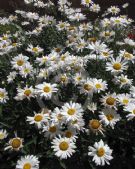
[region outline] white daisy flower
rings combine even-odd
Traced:
[[[20,72],[19,72],[21,76],[25,78],[29,75],[32,76],[33,72],[33,68],[31,64],[29,62],[27,63],[23,66],[20,68]]]
[[[103,134],[104,129],[102,128],[102,124],[99,120],[95,119],[93,119],[89,121],[89,125],[88,125],[91,131],[96,134],[100,133]]]
[[[83,115],[83,111],[82,106],[78,103],[74,103],[71,101],[70,103],[66,103],[62,106],[61,113],[67,121],[73,120],[72,121],[80,119],[78,118]]]
[[[38,46],[35,47],[31,44],[30,44],[27,49],[27,51],[33,53],[34,54],[38,54],[43,52],[43,49]]]
[[[130,112],[127,116],[126,116],[128,120],[133,120],[131,119],[135,118],[135,104],[133,103],[129,103],[124,109],[125,111]]]
[[[101,98],[101,100],[102,104],[106,107],[112,108],[112,107],[116,108],[116,104],[117,98],[115,93],[111,94],[110,93],[106,93],[106,95]]]
[[[59,90],[55,87],[57,87],[57,84],[52,84],[44,82],[43,84],[40,84],[36,86],[37,91],[36,89],[37,92],[37,94],[38,92],[41,97],[45,97],[47,99],[51,99],[53,93],[55,93]]]
[[[93,79],[86,78],[88,79],[84,80],[79,88],[80,89],[80,93],[84,94],[83,93],[85,94],[92,95],[94,91],[94,88]]]
[[[40,113],[38,113],[34,112],[34,116],[33,117],[27,116],[27,120],[29,123],[30,124],[34,124],[40,129],[44,124],[45,122],[45,124],[48,123],[49,118],[49,114],[48,113],[44,113],[43,111]]]
[[[131,95],[129,94],[120,94],[119,93],[118,98],[119,103],[125,106],[127,106],[132,100]]]
[[[105,91],[107,89],[107,85],[106,81],[101,80],[103,79],[98,79],[94,78],[93,81],[94,86],[94,90],[99,93],[102,91]]]
[[[111,7],[107,9],[108,13],[114,14],[115,15],[119,13],[120,11],[120,9],[116,6],[111,6]]]
[[[8,134],[6,130],[2,129],[0,129],[0,140],[2,140],[6,138],[7,138],[7,136]]]
[[[22,100],[26,98],[30,100],[31,97],[34,97],[34,90],[32,86],[30,87],[26,86],[24,89],[18,88],[17,91],[18,92],[16,97],[15,95],[15,99],[18,100]]]
[[[105,143],[101,140],[99,142],[95,142],[94,146],[93,147],[89,146],[88,148],[89,150],[88,155],[93,157],[93,161],[97,164],[95,165],[99,165],[104,166],[106,162],[109,166],[110,163],[108,162],[113,159],[112,155],[112,151],[107,144],[103,144]]]
[[[116,74],[121,73],[125,70],[127,70],[128,66],[127,67],[127,63],[124,59],[122,62],[122,57],[117,57],[116,59],[112,58],[111,58],[110,62],[107,62],[106,65],[106,70],[111,72],[112,74]]]
[[[37,157],[33,155],[28,155],[23,157],[22,157],[18,160],[16,165],[16,169],[39,169],[39,161]]]
[[[75,153],[75,149],[76,147],[74,142],[70,139],[66,138],[61,138],[59,135],[59,138],[54,138],[52,142],[52,147],[55,153],[55,155],[61,159],[67,159],[67,158],[72,156],[73,153]]]
[[[100,41],[96,41],[95,43],[91,42],[93,43],[89,44],[87,48],[93,51],[92,52],[92,53],[95,52],[97,53],[95,54],[99,54],[100,53],[107,48],[106,44],[105,43]]]
[[[52,124],[54,123],[50,124],[50,126],[48,123],[48,126],[44,126],[43,128],[44,136],[50,139],[51,139],[57,136],[62,134],[61,130],[60,129],[60,125],[58,124]]]
[[[5,88],[0,88],[0,103],[6,103],[7,101],[8,100],[9,100],[8,94]]]
[[[58,107],[56,107],[51,114],[51,118],[53,123],[55,124],[59,124],[63,122],[64,122],[64,117],[61,112],[61,108],[60,110]]]
[[[107,126],[109,125],[113,130],[115,125],[118,121],[122,120],[121,119],[120,115],[115,111],[117,110],[111,109],[107,108],[109,109],[105,109],[101,112],[100,113],[99,117],[103,123],[103,125],[104,123],[106,127]]]
[[[19,69],[27,63],[28,63],[28,59],[30,59],[28,57],[23,55],[24,54],[19,54],[19,55],[13,58],[11,62],[11,63],[13,67],[14,68],[18,70]]]
[[[23,139],[16,136],[17,137],[15,137],[11,139],[10,139],[8,144],[5,148],[5,150],[9,150],[10,148],[10,150],[19,151],[23,146]]]
[[[91,0],[81,0],[81,4],[87,7],[89,7],[92,3],[93,5],[93,1]]]

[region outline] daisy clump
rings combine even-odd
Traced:
[[[135,123],[135,45],[134,20],[126,16],[129,4],[113,5],[105,9],[93,0],[85,0],[77,1],[76,8],[71,0],[48,0],[44,1],[40,0],[24,0],[24,8],[15,11],[12,15],[8,14],[0,16],[0,117],[0,159],[1,157],[0,169],[8,169],[12,168],[21,169],[59,169],[63,168],[70,169],[98,168],[95,166],[114,165],[112,166],[119,169],[128,168],[134,168],[134,153],[135,148],[134,143]],[[133,164],[129,165],[129,158]],[[119,159],[122,159],[120,164]]]

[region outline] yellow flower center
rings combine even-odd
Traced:
[[[0,92],[0,97],[1,99],[4,98],[4,93],[2,92]]]
[[[106,117],[108,121],[110,121],[114,119],[114,116],[111,114],[107,114]]]
[[[103,56],[108,57],[109,55],[109,53],[107,52],[103,52]]]
[[[77,124],[78,120],[76,120],[72,121],[73,126],[75,124]]]
[[[67,78],[66,76],[61,76],[60,79],[61,82],[66,82]]]
[[[98,84],[95,85],[95,86],[97,89],[101,89],[102,87],[102,85],[98,83]]]
[[[85,0],[86,4],[89,4],[91,1],[92,0]]]
[[[28,96],[31,94],[31,90],[28,89],[24,91],[24,93],[27,97]]]
[[[110,32],[105,32],[105,36],[108,36],[106,37],[110,36]]]
[[[30,163],[26,163],[25,165],[24,163],[23,169],[31,169],[32,167]]]
[[[35,115],[34,119],[37,123],[38,122],[42,121],[43,117],[42,115],[38,114],[39,115]]]
[[[119,80],[123,83],[126,83],[127,81],[127,79],[122,78]]]
[[[6,40],[9,39],[5,36],[4,35],[2,39],[4,40]]]
[[[70,131],[66,131],[65,135],[67,138],[71,138],[72,136],[72,132]]]
[[[127,99],[123,99],[123,104],[128,104],[129,102],[129,100]]]
[[[120,20],[116,19],[118,20],[115,20],[116,23],[120,23]]]
[[[13,148],[19,148],[21,145],[21,140],[17,138],[15,138],[13,139],[11,144]]]
[[[93,38],[89,38],[89,42],[90,41],[94,43],[97,41],[96,37],[91,37]]]
[[[5,136],[4,133],[0,133],[0,140],[4,139]]]
[[[60,150],[65,151],[69,148],[69,144],[65,141],[64,141],[60,143],[59,146]]]
[[[38,52],[38,48],[37,47],[33,47],[35,48],[32,48],[33,53],[34,52]]]
[[[51,126],[49,129],[49,130],[51,133],[55,133],[57,129],[56,130],[56,126]]]
[[[17,46],[17,43],[12,43],[12,46],[15,46],[13,47]]]
[[[70,115],[74,115],[76,111],[74,108],[70,108],[67,113]]]
[[[114,63],[113,68],[116,70],[120,70],[122,66],[120,63]]]
[[[63,115],[62,114],[58,114],[57,117],[58,120],[61,121],[63,117]]]
[[[89,126],[93,128],[94,129],[98,129],[99,128],[101,124],[99,120],[91,120]]]
[[[45,86],[43,90],[45,93],[49,93],[51,90],[52,89],[48,86]]]
[[[135,114],[135,108],[133,111],[133,114]]]
[[[93,87],[89,84],[84,84],[84,88],[86,91],[90,91]]]
[[[100,157],[104,156],[105,152],[104,148],[99,148],[97,151],[97,156]]]
[[[116,100],[116,99],[112,97],[108,97],[106,100],[106,103],[111,106],[112,105],[114,105]]]
[[[18,60],[17,63],[18,66],[22,66],[24,63],[24,61],[22,60]]]
[[[58,54],[61,50],[61,48],[55,48],[55,50]]]
[[[126,52],[125,51],[124,57],[129,59],[133,57],[132,56],[130,53]]]

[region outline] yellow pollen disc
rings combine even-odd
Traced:
[[[92,0],[85,0],[86,4],[89,4],[91,1]]]
[[[60,143],[59,146],[60,150],[65,151],[69,148],[69,144],[65,141],[64,141]]]
[[[56,126],[51,126],[49,129],[49,130],[51,133],[55,133],[57,129],[56,130]]]
[[[13,47],[17,46],[17,43],[12,43],[12,46],[15,46]]]
[[[55,51],[59,53],[61,50],[61,48],[55,48]]]
[[[61,82],[66,82],[67,78],[66,76],[61,76],[60,79]]]
[[[105,152],[104,148],[101,148],[97,150],[97,156],[100,157],[104,156]]]
[[[105,36],[110,36],[110,32],[105,32]]]
[[[18,66],[22,66],[24,63],[24,61],[22,60],[18,60],[17,63]]]
[[[4,93],[2,92],[0,92],[0,98],[4,98]]]
[[[132,58],[132,55],[130,53],[126,52],[125,51],[124,57],[126,58],[130,58],[128,59]]]
[[[119,80],[123,83],[126,83],[128,81],[126,79],[122,78]]]
[[[30,163],[26,163],[25,165],[24,163],[23,169],[31,169],[32,167]]]
[[[65,61],[65,57],[66,58],[63,54],[61,57],[62,62],[63,61]]]
[[[13,139],[11,144],[13,148],[19,148],[21,145],[21,140],[17,138],[15,138]]]
[[[28,96],[31,94],[31,90],[27,89],[27,91],[26,89],[24,93],[27,97]]]
[[[5,40],[9,39],[5,36],[1,39]]]
[[[114,116],[111,114],[107,114],[106,117],[108,121],[110,121],[114,119]]]
[[[82,78],[83,77],[77,77],[77,81],[80,81]]]
[[[115,20],[116,23],[120,23],[120,20]]]
[[[6,48],[7,46],[5,43],[3,46],[2,44],[2,48]]]
[[[33,53],[34,52],[38,52],[38,48],[37,47],[33,47],[35,48],[32,48]]]
[[[5,137],[4,133],[0,133],[0,140],[4,139],[4,135]]]
[[[24,70],[25,73],[29,73],[30,71],[31,70],[27,68],[25,69]]]
[[[98,121],[100,120],[91,120],[89,124],[89,126],[93,128],[94,129],[98,129],[101,125],[102,124]]]
[[[102,87],[102,85],[98,83],[98,84],[95,85],[95,86],[97,89],[101,89]]]
[[[72,132],[70,131],[66,131],[65,135],[67,138],[71,138],[72,136]]]
[[[106,103],[111,106],[115,104],[116,99],[112,97],[108,97],[106,100]]]
[[[83,86],[85,90],[90,91],[93,87],[89,84],[84,84],[84,86]]]
[[[79,121],[76,120],[72,121],[73,126],[75,124],[77,124],[77,122]]]
[[[94,43],[98,40],[94,37],[90,38],[89,37],[89,41],[90,41]]]
[[[127,99],[123,99],[123,104],[128,104],[129,102],[129,100]]]
[[[38,114],[39,115],[35,115],[34,119],[37,123],[38,122],[42,121],[43,117],[42,115]]]
[[[64,28],[65,26],[64,22],[63,24],[62,22],[60,25],[60,28]]]
[[[76,111],[75,109],[71,108],[70,108],[67,113],[70,115],[74,115]]]
[[[63,117],[63,115],[62,114],[58,114],[57,117],[58,120],[61,121]]]
[[[43,89],[43,90],[45,93],[49,93],[51,90],[52,89],[48,86],[45,86]]]
[[[133,114],[135,114],[135,108],[133,111]]]
[[[110,56],[109,55],[109,53],[107,52],[103,52],[103,55],[106,57]]]
[[[113,68],[116,70],[120,70],[122,66],[121,65],[120,63],[114,63]]]

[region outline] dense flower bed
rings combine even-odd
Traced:
[[[112,164],[117,160],[117,155],[123,157],[120,159],[125,160],[128,150],[135,151],[135,146],[131,145],[135,140],[133,134],[134,130],[135,106],[135,47],[133,23],[134,21],[126,15],[121,15],[121,11],[126,11],[128,4],[124,4],[122,7],[112,6],[103,13],[99,5],[89,0],[82,0],[82,9],[73,9],[71,3],[66,0],[59,0],[56,7],[50,0],[46,4],[41,1],[33,0],[25,0],[26,6],[25,11],[21,10],[16,10],[14,15],[0,18],[0,27],[4,30],[0,32],[0,75],[1,79],[0,86],[0,148],[2,161],[0,166],[4,169],[16,168],[17,169],[52,169],[57,168],[78,169],[97,168],[101,166]],[[89,13],[93,12],[97,16],[96,20],[91,21]],[[130,142],[130,147],[124,149],[124,144]],[[124,160],[118,168],[122,168]],[[133,163],[128,166],[134,167]]]

